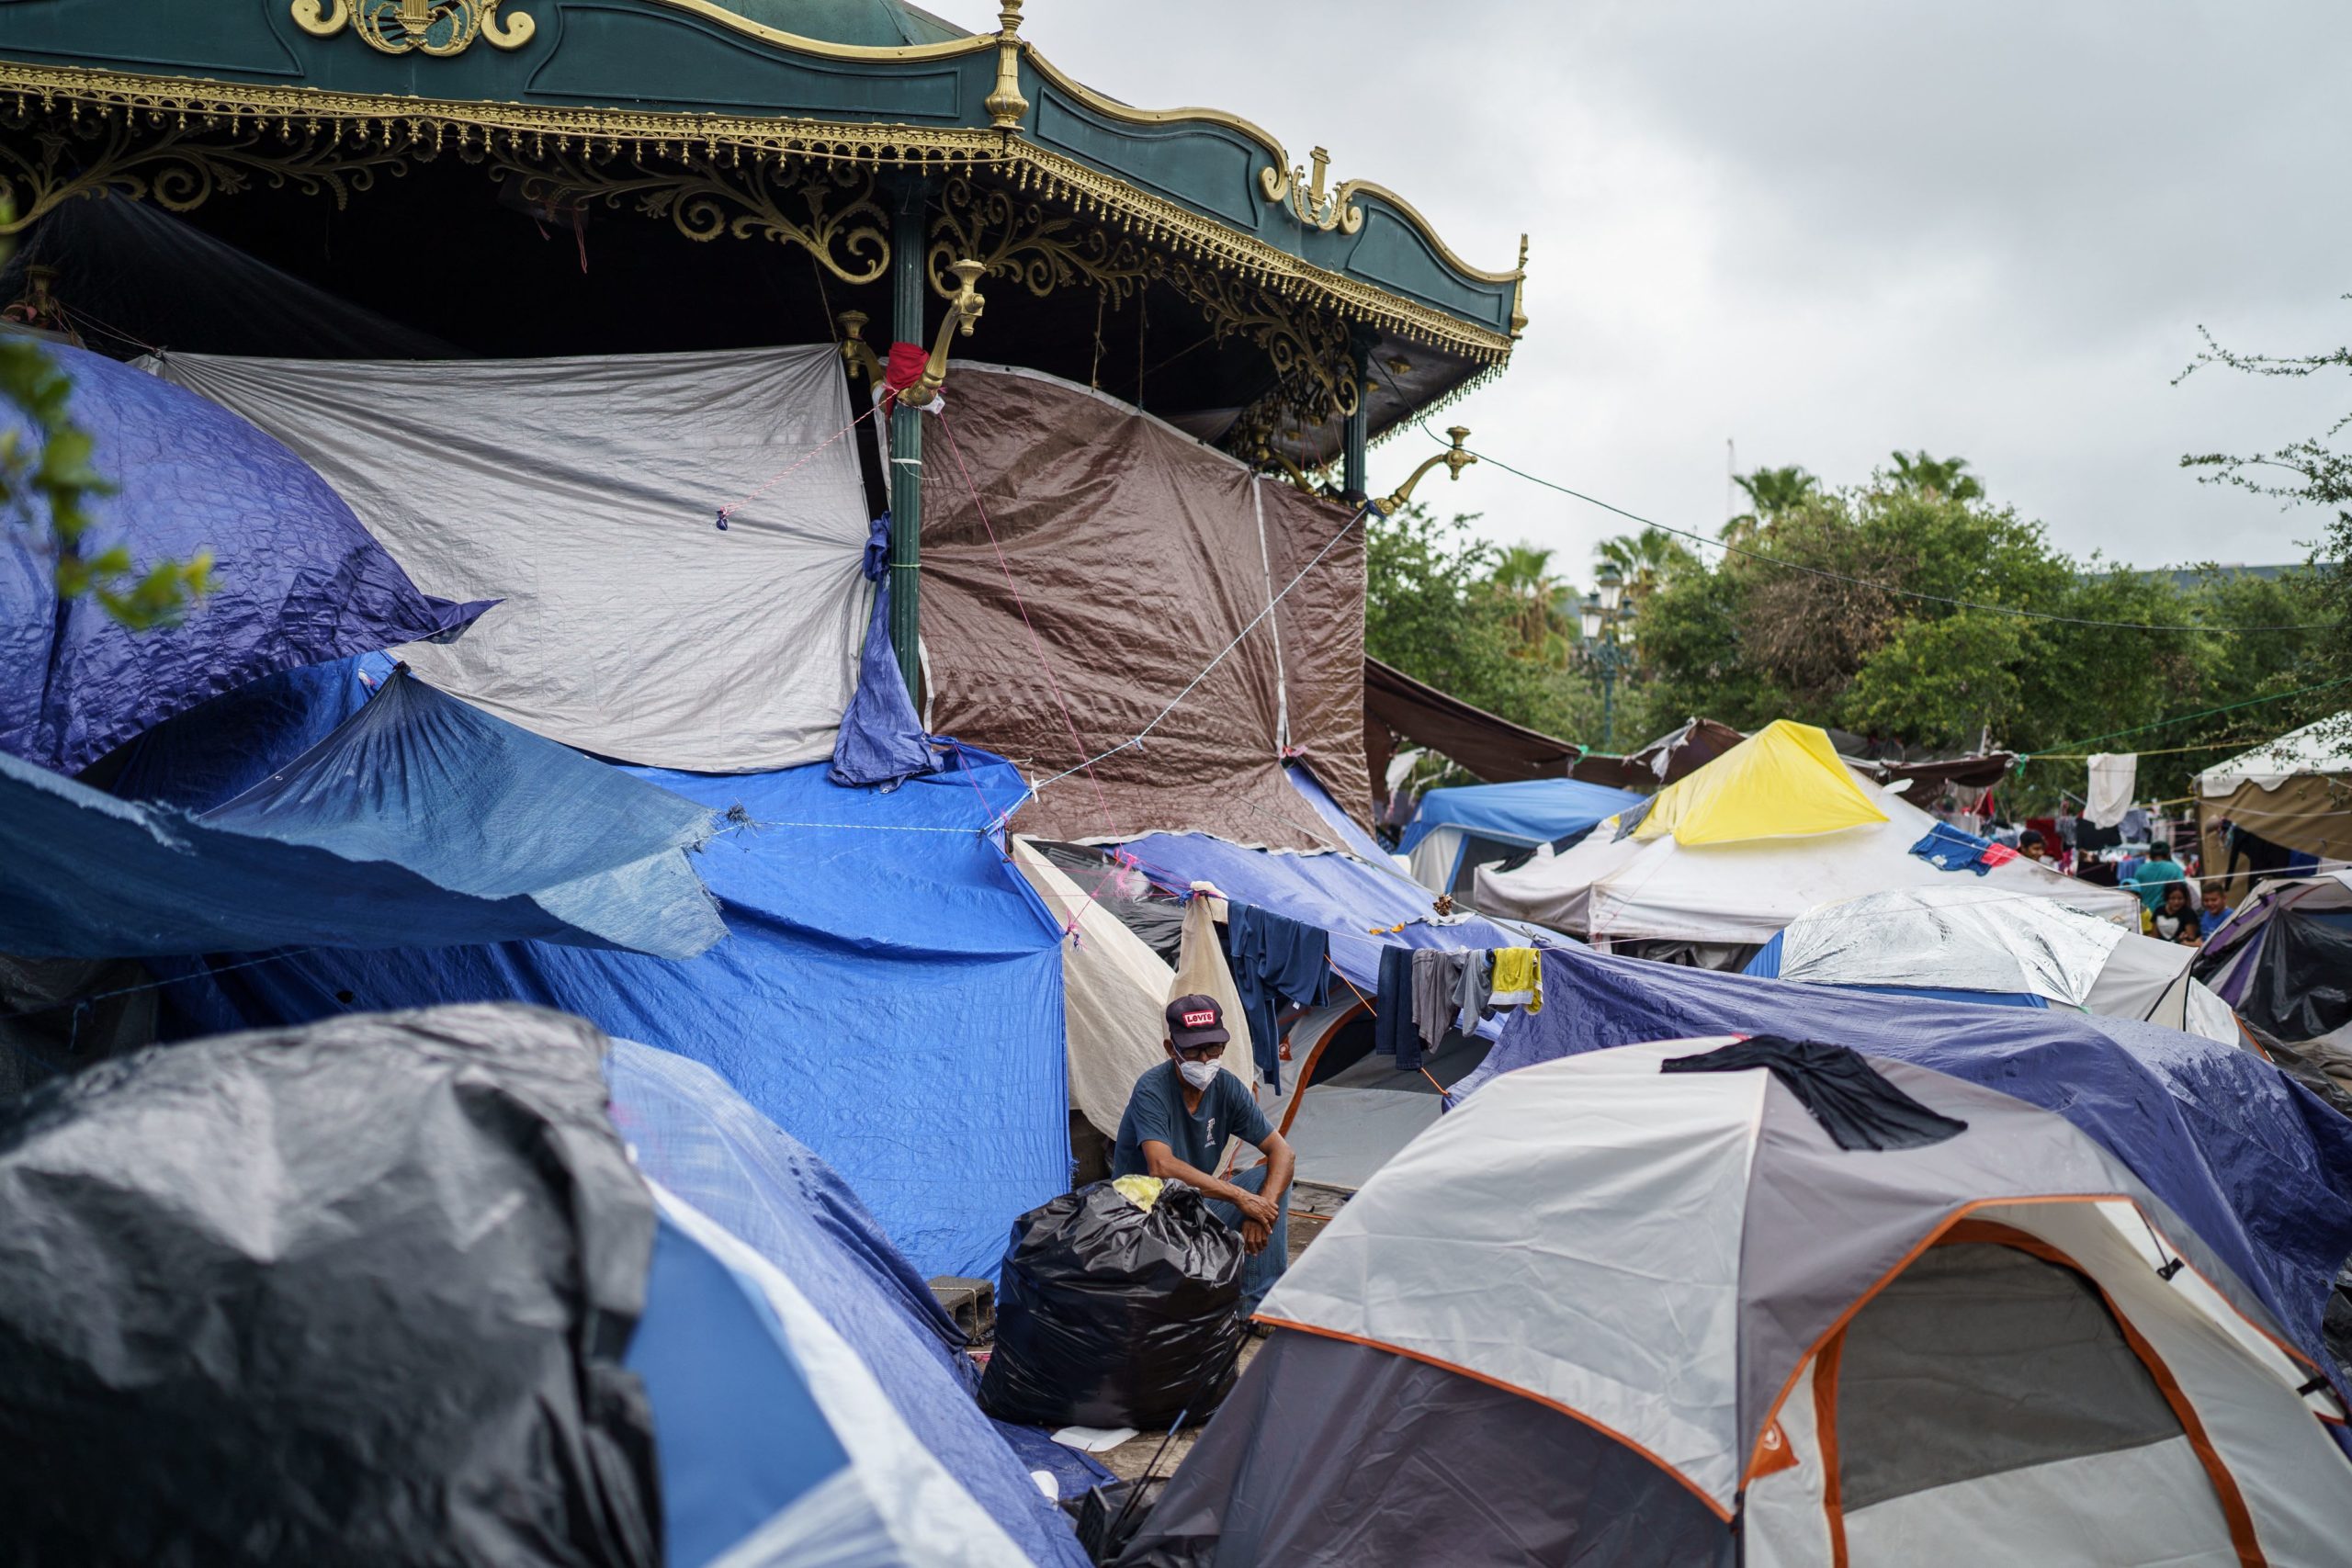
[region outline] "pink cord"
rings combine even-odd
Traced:
[[[717,513],[718,528],[725,530],[732,515],[808,464],[873,414],[875,410],[870,407],[866,412],[858,416],[792,464],[775,473],[755,489],[737,502],[719,507]]]

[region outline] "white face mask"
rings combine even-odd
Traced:
[[[1189,1085],[1196,1089],[1204,1090],[1209,1088],[1221,1069],[1217,1063],[1179,1060],[1180,1074]]]

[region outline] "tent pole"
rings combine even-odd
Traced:
[[[1357,408],[1345,417],[1344,433],[1343,499],[1351,504],[1360,505],[1367,499],[1367,446],[1370,389],[1368,383],[1369,370],[1368,344],[1359,335],[1351,340],[1348,351],[1355,362],[1359,389]]]
[[[892,522],[890,547],[891,592],[890,637],[908,692],[921,713],[923,702],[920,649],[920,536],[922,517],[922,415],[901,403],[891,411],[889,437],[890,468],[888,490]],[[910,176],[897,186],[892,237],[893,340],[920,344],[924,342],[926,222],[931,182]]]

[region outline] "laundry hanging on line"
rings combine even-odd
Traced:
[[[1330,972],[1329,933],[1266,909],[1229,899],[1224,949],[1249,1030],[1251,1053],[1261,1080],[1281,1092],[1279,1005],[1318,1006],[1327,1000]]]

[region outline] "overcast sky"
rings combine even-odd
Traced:
[[[1657,520],[1712,532],[1725,517],[1727,438],[1742,469],[1797,462],[1838,483],[1861,479],[1896,446],[1969,457],[1996,498],[2044,522],[2062,548],[2143,565],[2299,559],[2320,519],[2197,481],[2176,466],[2183,451],[2277,444],[2320,429],[2352,404],[2352,381],[2267,385],[2211,370],[2170,386],[2197,349],[2199,322],[2234,346],[2298,353],[2352,342],[2352,212],[2343,170],[2352,134],[2352,5],[2343,0],[1976,0],[1951,6],[1907,0],[1028,0],[1023,35],[1088,85],[1146,108],[1204,103],[1249,117],[1287,143],[1295,163],[1326,145],[1336,178],[1366,177],[1402,193],[1475,265],[1508,266],[1522,229],[1532,235],[1528,331],[1505,378],[1449,413],[1498,457]],[[1487,468],[1430,498],[1483,515],[1492,537],[1555,547],[1566,575],[1582,581],[1593,544],[1626,525]],[[1433,447],[1411,434],[1374,454],[1374,480],[1392,482]],[[993,0],[928,0],[926,7],[978,30],[994,28]]]

